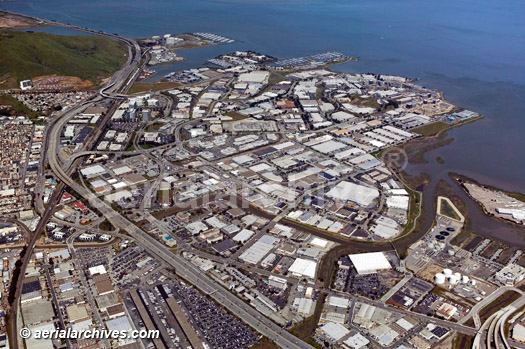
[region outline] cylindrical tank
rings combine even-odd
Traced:
[[[462,279],[462,283],[467,284],[469,280],[469,277],[465,275],[463,275]]]
[[[434,277],[434,282],[435,280],[436,284],[444,284],[446,280],[446,279],[445,275],[441,273],[436,273]]]
[[[452,275],[447,279],[449,279],[449,283],[452,285],[456,285],[458,283],[458,279],[457,276],[453,275]]]
[[[458,280],[459,282],[461,280],[462,276],[459,272],[454,273],[454,277],[455,275]]]
[[[476,285],[476,280],[472,280],[474,279],[470,280],[471,285],[474,286]]]
[[[447,277],[451,276],[452,274],[452,270],[451,270],[447,268],[448,269],[444,269],[442,273]]]
[[[449,255],[452,256],[455,254],[454,250],[453,249],[449,249],[448,252]]]

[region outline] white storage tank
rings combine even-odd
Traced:
[[[452,270],[451,270],[447,268],[448,269],[444,269],[442,273],[447,277],[450,277],[452,274]]]
[[[476,284],[476,280],[472,279],[471,281],[470,279],[470,284],[473,286],[477,285]]]
[[[448,253],[450,256],[454,256],[455,253],[453,249],[449,249],[448,252]]]
[[[469,281],[469,277],[465,275],[463,275],[462,279],[462,283],[467,284]]]
[[[434,277],[434,282],[435,280],[436,284],[444,284],[446,280],[446,276],[445,275],[441,273],[436,273]]]
[[[456,285],[458,282],[459,281],[456,275],[452,275],[447,279],[449,279],[449,283],[452,285]]]
[[[458,280],[459,282],[462,278],[462,277],[461,273],[457,272],[455,273],[454,274]]]

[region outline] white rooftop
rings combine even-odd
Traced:
[[[102,166],[98,165],[95,165],[88,167],[80,170],[81,174],[88,177],[98,175],[106,172],[106,171]]]
[[[107,272],[103,264],[89,268],[89,271],[90,275],[101,274],[106,274]]]
[[[327,322],[321,329],[326,335],[332,339],[332,340],[337,341],[350,333],[350,331],[345,327],[343,325],[331,322]]]
[[[379,191],[375,188],[368,187],[345,181],[342,181],[328,192],[327,196],[331,198],[340,200],[345,201],[351,201],[356,203],[362,206],[369,206],[375,199],[379,197]]]
[[[313,246],[319,247],[322,248],[326,248],[328,241],[317,237],[316,237],[309,243]]]
[[[315,279],[316,273],[317,263],[314,261],[305,259],[297,258],[287,271],[297,276],[302,277],[307,277],[311,279]]]
[[[370,253],[352,254],[348,256],[359,274],[368,274],[375,273],[381,270],[390,269],[392,268],[389,262],[383,253],[384,252],[374,252]]]
[[[359,333],[358,333],[344,341],[343,343],[352,349],[359,349],[364,347],[369,344],[369,340],[365,337]]]

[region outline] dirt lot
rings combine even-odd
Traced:
[[[429,263],[425,269],[420,270],[417,274],[417,276],[427,281],[434,283],[434,278],[435,274],[440,273],[443,271],[443,267],[433,263]]]
[[[92,83],[89,81],[81,79],[77,77],[67,76],[48,75],[34,78],[32,80],[33,85],[35,89],[46,90],[87,90],[93,87]]]
[[[5,13],[0,13],[0,29],[23,29],[37,26],[39,23],[30,19],[9,14]]]

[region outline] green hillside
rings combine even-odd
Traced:
[[[109,39],[92,36],[61,36],[43,33],[0,30],[0,88],[17,87],[20,80],[28,79],[39,76],[54,74],[68,76],[75,76],[85,80],[89,80],[97,86],[101,79],[109,76],[126,62],[128,50],[124,44]]]

